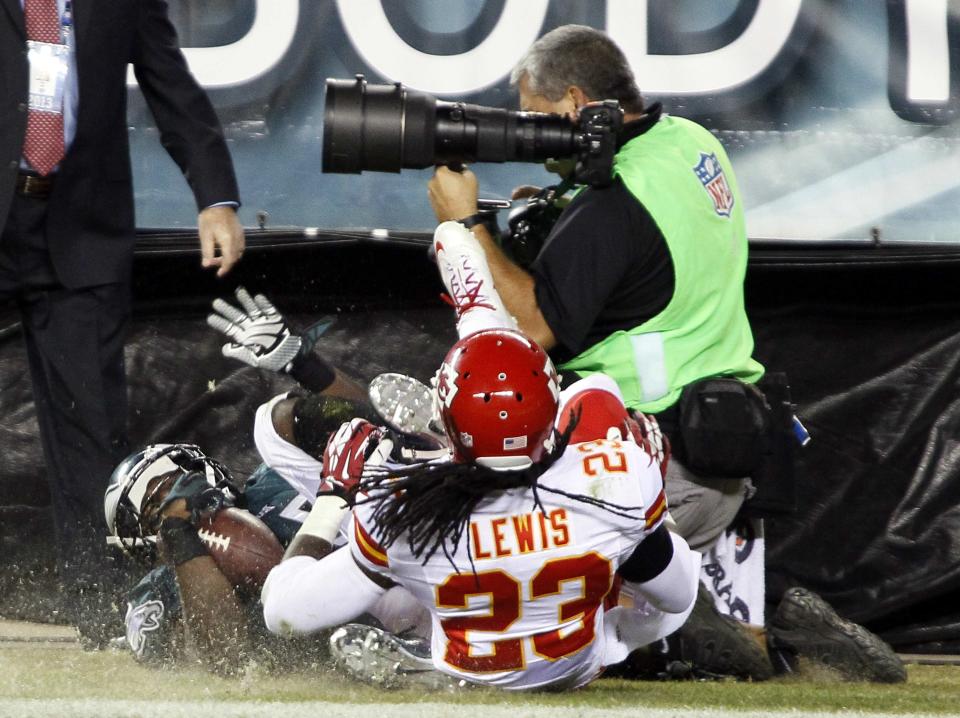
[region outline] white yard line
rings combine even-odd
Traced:
[[[21,642],[47,641],[53,643],[73,643],[78,641],[76,629],[71,626],[38,623],[18,620],[0,619],[0,641]]]
[[[328,718],[428,718],[455,715],[459,718],[622,718],[630,712],[622,708],[602,709],[588,706],[572,707],[521,705],[458,704],[435,702],[398,704],[385,703],[277,702],[264,703],[229,701],[154,701],[146,702],[114,700],[0,700],[0,718],[39,718],[68,716],[76,718],[148,718],[152,716],[174,718],[210,715],[220,718],[305,718],[312,716]],[[645,708],[640,713],[646,718],[852,718],[944,718],[943,714],[902,714],[868,713],[857,711],[830,712],[790,711],[780,712]]]

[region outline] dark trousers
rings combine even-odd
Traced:
[[[123,283],[71,290],[61,285],[50,262],[46,229],[47,200],[16,195],[0,239],[0,304],[15,302],[20,311],[55,523],[60,573],[66,587],[83,587],[89,595],[108,582],[115,559],[105,543],[106,532],[102,496],[113,468],[129,453],[126,436],[127,404],[123,349],[130,318],[130,289]]]

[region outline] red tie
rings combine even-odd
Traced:
[[[65,155],[63,114],[31,109],[28,114],[28,122],[23,154],[35,171],[42,175],[48,175]],[[28,39],[48,43],[60,43],[60,22],[56,0],[24,0],[24,10]]]

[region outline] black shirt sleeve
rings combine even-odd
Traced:
[[[641,324],[661,311],[669,303],[674,287],[673,267],[665,239],[651,216],[618,179],[608,188],[589,188],[580,193],[564,211],[531,268],[538,305],[559,344],[554,353],[557,361],[568,359],[617,330],[628,330]]]

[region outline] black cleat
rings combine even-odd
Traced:
[[[671,673],[677,673],[677,661],[690,667],[689,677],[714,679],[733,677],[746,680],[761,681],[771,678],[773,674],[773,666],[760,644],[738,620],[721,614],[716,608],[714,600],[701,583],[693,611],[683,626],[665,639],[667,665],[672,666]]]
[[[785,593],[768,627],[767,636],[771,659],[780,672],[796,672],[799,657],[835,669],[845,680],[890,683],[906,681],[906,670],[902,662],[890,646],[864,627],[842,618],[818,595],[804,588],[794,587]]]

